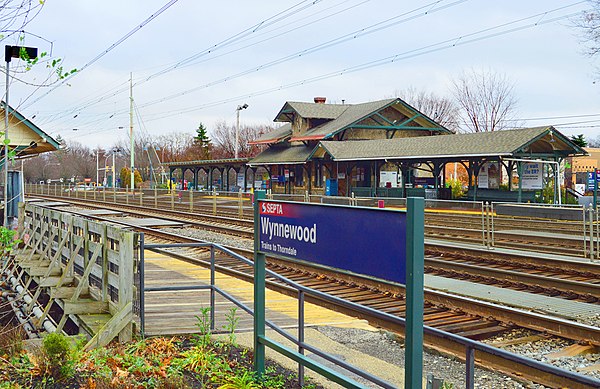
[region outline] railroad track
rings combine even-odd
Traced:
[[[520,250],[559,254],[578,257],[585,257],[582,227],[582,222],[556,221],[549,221],[530,219],[524,220],[514,217],[496,218],[494,224],[494,246]],[[240,227],[239,235],[250,238],[252,234],[253,223],[251,218],[239,218],[238,211],[222,206],[218,209],[219,215],[213,215],[213,206],[194,205],[194,212],[182,211],[186,207],[182,204],[175,203],[173,208],[162,203],[163,209],[153,207],[155,202],[147,201],[144,206],[131,199],[126,205],[123,199],[124,195],[120,195],[120,204],[107,201],[48,195],[34,195],[37,197],[68,202],[85,206],[93,206],[129,212],[134,210],[138,213],[147,217],[163,217],[170,218],[174,215],[178,215],[180,221],[187,221],[191,224],[214,231],[230,234],[226,228],[220,228],[220,225],[235,225]],[[466,214],[442,214],[435,212],[425,212],[425,238],[439,239],[472,244],[482,244],[485,238],[482,229],[482,220],[481,216]],[[539,230],[550,233],[563,232],[570,237],[545,236],[541,234],[532,235],[525,231]],[[252,211],[250,207],[245,207],[244,215],[251,215]],[[516,225],[510,225],[513,220]]]
[[[513,328],[525,328],[578,341],[586,341],[600,346],[600,329],[552,317],[526,312],[432,290],[425,290],[424,323],[429,326],[477,340],[486,338]],[[394,315],[402,317],[406,308],[404,304],[404,289],[400,286],[392,284],[384,284],[365,278],[359,278],[314,268],[296,263],[269,257],[268,262],[269,268],[301,284],[362,305]],[[553,381],[541,372],[531,371],[524,371],[509,361],[498,361],[497,356],[478,354],[478,358],[484,366],[493,366],[512,376],[516,371],[520,377],[540,383],[540,377],[545,377],[542,381],[547,384]],[[147,236],[146,240],[155,243],[198,243],[195,239],[151,228],[139,227],[120,221],[120,223],[144,232]],[[241,278],[252,280],[252,270],[249,266],[236,262],[230,257],[218,256],[217,260],[219,271]],[[462,346],[426,335],[425,340],[430,347],[463,358],[464,352]],[[184,260],[205,266],[209,264],[208,254],[202,250],[190,249],[185,253],[169,254]],[[360,316],[384,328],[400,333],[404,330],[396,324],[366,317],[359,313],[340,309],[356,316]],[[285,293],[292,293],[273,279],[268,279],[268,287]],[[251,259],[253,251],[236,248],[230,249]],[[99,219],[103,219],[115,223],[114,219],[93,217]],[[564,382],[561,378],[560,385],[567,386]],[[444,259],[437,266],[443,266]],[[313,301],[322,305],[322,301]]]
[[[486,251],[471,251],[467,249],[451,252],[451,247],[431,244],[426,241],[425,271],[429,274],[458,279],[522,291],[589,303],[600,304],[600,265],[591,264],[587,262],[571,263],[566,266],[564,261],[555,261],[548,259],[541,261],[534,261],[524,256],[515,261],[514,256]],[[96,205],[88,203],[74,202],[80,206],[108,208],[141,217],[161,217],[184,223],[191,226],[248,239],[253,239],[253,222],[249,220],[240,220],[235,218],[183,212],[149,210],[138,206],[124,206],[109,204]],[[116,216],[112,221],[120,219]]]

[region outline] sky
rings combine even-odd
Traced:
[[[51,72],[40,62],[31,71],[11,75],[9,103],[49,134],[89,146],[106,148],[129,139],[129,79],[132,74],[134,108],[134,132],[155,136],[179,132],[193,133],[201,121],[210,131],[219,121],[235,124],[237,106],[249,104],[239,115],[242,125],[269,125],[286,101],[313,101],[314,96],[325,96],[330,103],[359,103],[402,95],[401,91],[411,87],[444,96],[451,96],[452,81],[466,71],[489,71],[505,75],[514,85],[518,116],[526,126],[553,125],[567,135],[584,134],[587,139],[600,137],[600,73],[598,61],[585,55],[586,48],[581,31],[574,27],[582,12],[591,8],[588,1],[542,0],[512,1],[468,0],[418,1],[376,0],[250,1],[134,0],[116,1],[47,0],[38,15],[25,27],[23,45],[37,47],[62,61],[65,70],[80,69],[62,82],[51,76],[51,85],[38,87]],[[14,34],[4,39],[5,44],[18,44]],[[19,70],[19,60],[12,60],[12,68]]]

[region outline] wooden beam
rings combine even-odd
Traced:
[[[109,311],[108,303],[106,302],[91,300],[78,300],[74,302],[70,300],[63,300],[63,307],[65,314],[90,314],[105,313]]]
[[[84,350],[89,350],[93,348],[103,347],[123,331],[127,326],[131,324],[133,316],[132,309],[132,303],[131,301],[127,304],[102,327],[84,347]]]

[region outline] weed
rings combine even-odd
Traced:
[[[20,326],[18,327],[9,328],[7,324],[3,329],[0,330],[0,356],[5,355],[11,357],[17,355],[21,353],[23,349],[23,340],[25,339],[26,335],[24,331]]]
[[[210,307],[204,307],[200,309],[200,316],[196,315],[195,317],[197,320],[196,326],[198,327],[199,331],[199,335],[196,336],[197,344],[202,347],[206,347],[210,344],[211,336],[211,326],[210,311]]]
[[[225,314],[226,318],[226,323],[223,327],[224,330],[228,331],[229,342],[231,346],[237,347],[236,340],[235,331],[237,328],[239,321],[239,317],[236,316],[237,311],[237,307],[232,307],[229,312]]]
[[[261,387],[256,381],[254,373],[249,371],[244,371],[243,373],[239,373],[228,377],[228,381],[220,386],[219,385],[219,389],[257,389]]]
[[[454,384],[449,382],[444,381],[442,385],[441,389],[452,389],[454,388]]]

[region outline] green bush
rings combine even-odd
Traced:
[[[71,348],[70,343],[67,337],[60,333],[51,333],[45,337],[42,343],[42,351],[46,361],[46,369],[54,379],[67,378],[72,375],[74,362],[72,361],[71,354]]]
[[[464,194],[462,182],[460,180],[454,179],[448,179],[450,180],[446,180],[446,186],[452,189],[452,197],[453,199],[457,199],[463,197]]]

